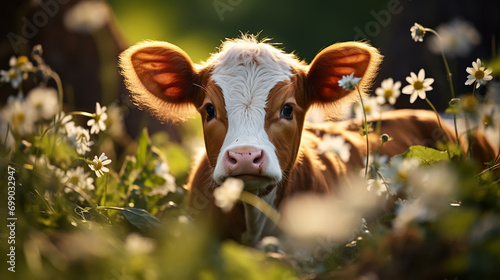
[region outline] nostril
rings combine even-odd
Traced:
[[[227,162],[231,165],[235,165],[239,162],[238,161],[236,158],[237,156],[238,155],[233,152],[229,151],[227,154],[227,158],[226,156]]]
[[[232,164],[234,165],[237,164],[237,160],[236,159],[232,157],[228,157],[228,161]]]
[[[259,151],[255,157],[253,161],[254,164],[261,164],[263,161],[264,155],[263,157],[263,152],[261,151]]]

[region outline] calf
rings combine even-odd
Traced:
[[[224,42],[219,51],[201,65],[194,65],[186,53],[174,45],[163,42],[144,42],[131,47],[121,55],[120,64],[128,87],[132,93],[132,98],[139,107],[147,109],[160,120],[178,122],[190,117],[197,109],[202,118],[206,152],[196,163],[188,183],[190,190],[190,209],[193,214],[208,213],[224,235],[253,245],[264,236],[277,234],[277,227],[251,206],[239,204],[230,213],[223,213],[214,206],[212,191],[229,177],[241,178],[245,184],[245,190],[258,195],[276,208],[288,197],[301,192],[316,192],[323,193],[334,191],[339,175],[356,166],[362,166],[366,153],[366,139],[359,135],[359,126],[349,122],[330,123],[317,125],[305,124],[305,113],[313,106],[319,106],[331,115],[338,114],[343,104],[357,99],[357,92],[344,90],[338,83],[342,76],[354,73],[354,77],[360,77],[359,87],[362,92],[370,85],[382,58],[376,49],[364,43],[357,42],[337,43],[321,51],[309,65],[265,42],[258,42],[254,37],[246,36]],[[384,145],[381,153],[390,156],[402,153],[411,145],[420,144],[431,146],[442,137],[436,117],[432,112],[403,110],[385,115],[380,132],[389,134],[394,140]],[[350,162],[345,164],[330,154],[317,154],[316,148],[325,133],[342,135],[352,146]],[[380,146],[377,136],[371,135],[372,151]],[[453,140],[453,134],[446,128],[447,137]]]

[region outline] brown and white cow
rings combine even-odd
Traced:
[[[246,36],[238,39],[224,41],[219,52],[214,54],[203,64],[195,66],[184,51],[169,43],[148,41],[131,47],[121,55],[120,65],[128,87],[136,104],[162,120],[177,122],[190,117],[197,110],[202,116],[206,152],[195,165],[188,184],[191,192],[190,205],[192,214],[208,213],[224,235],[253,245],[264,236],[277,234],[277,227],[253,207],[239,204],[229,213],[223,213],[214,206],[212,191],[229,177],[241,178],[245,183],[245,190],[256,194],[278,209],[284,199],[300,192],[318,192],[323,193],[334,191],[339,176],[356,166],[362,166],[366,153],[365,139],[359,134],[359,127],[350,122],[334,122],[318,125],[305,124],[305,113],[313,106],[320,106],[332,115],[339,112],[343,104],[357,99],[357,93],[344,90],[338,83],[342,76],[354,73],[354,77],[360,77],[359,88],[364,91],[370,85],[382,58],[377,49],[360,42],[338,43],[322,50],[309,65],[265,42],[258,42],[254,37]],[[431,146],[443,139],[436,118],[433,112],[412,110],[401,110],[385,115],[381,131],[390,135],[394,140],[384,145],[381,153],[391,156],[402,153],[410,146],[417,144]],[[352,145],[350,162],[344,164],[332,154],[318,154],[316,148],[325,133],[342,135]],[[372,151],[380,146],[377,135],[371,135]],[[494,151],[485,141],[486,149],[476,151],[476,155]],[[446,136],[453,140],[453,134],[447,128]],[[482,145],[485,138],[480,138],[475,142]]]

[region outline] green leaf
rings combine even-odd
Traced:
[[[136,158],[137,156],[137,167],[140,168],[145,164],[147,156],[150,143],[149,137],[147,128],[144,128],[142,132],[138,142],[137,153]]]
[[[431,148],[419,145],[415,145],[410,147],[405,153],[398,156],[406,159],[411,158],[415,158],[419,160],[422,164],[431,165],[439,161],[448,161],[450,160],[449,156],[454,157],[457,155],[453,152],[449,155],[447,151],[441,151]]]
[[[143,209],[133,208],[128,207],[121,209],[122,213],[127,220],[133,225],[139,229],[143,231],[148,231],[160,228],[162,224],[157,218]]]
[[[228,241],[223,244],[221,252],[222,257],[224,260],[224,272],[228,279],[297,279],[292,271],[277,261],[265,257],[267,256],[261,251],[250,250],[246,247],[242,246],[231,241]]]

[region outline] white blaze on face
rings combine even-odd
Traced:
[[[280,82],[291,78],[292,74],[290,64],[291,56],[282,52],[267,44],[250,42],[226,42],[221,52],[212,58],[215,65],[212,72],[212,78],[222,91],[225,103],[228,121],[228,128],[226,136],[219,153],[214,173],[214,178],[217,183],[221,183],[227,176],[223,164],[224,156],[228,150],[240,147],[250,147],[262,150],[267,157],[268,162],[267,167],[262,175],[271,179],[266,185],[260,187],[278,183],[281,179],[281,170],[274,146],[270,141],[265,129],[266,109],[269,91]]]

